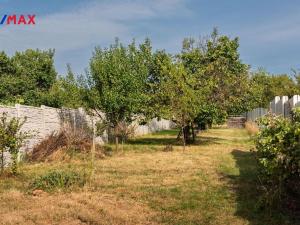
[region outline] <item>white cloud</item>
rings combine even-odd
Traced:
[[[85,5],[81,5],[67,12],[63,12],[44,16],[36,14],[36,25],[27,27],[23,26],[2,26],[0,32],[0,49],[12,53],[17,50],[23,50],[29,48],[42,48],[40,49],[54,48],[58,51],[66,51],[85,47],[95,43],[101,44],[113,40],[115,36],[124,37],[130,37],[132,26],[132,22],[175,15],[179,11],[182,13],[188,12],[183,0],[164,0],[142,1],[105,1],[99,2],[95,1]]]

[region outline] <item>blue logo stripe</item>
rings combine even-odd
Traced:
[[[7,17],[7,15],[4,15],[0,23],[2,25],[5,21]]]

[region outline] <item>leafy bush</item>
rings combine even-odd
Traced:
[[[36,178],[31,182],[30,187],[31,190],[37,190],[37,189],[46,191],[51,192],[56,190],[60,190],[67,189],[73,187],[83,187],[87,181],[87,177],[85,174],[77,172],[71,171],[51,171],[47,173]]]
[[[258,122],[260,129],[256,139],[257,158],[260,168],[261,182],[265,191],[264,199],[268,205],[274,205],[274,203],[283,203],[288,197],[290,206],[299,204],[300,200],[300,108],[293,110],[290,120],[281,116],[276,116],[269,114],[259,120]]]
[[[7,113],[3,113],[0,117],[0,145],[1,157],[0,155],[1,161],[0,163],[1,167],[1,173],[3,173],[5,164],[4,156],[4,152],[6,151],[10,153],[12,162],[11,163],[12,174],[16,175],[18,171],[18,158],[20,151],[20,149],[24,143],[25,139],[29,137],[30,137],[30,132],[27,132],[21,131],[22,126],[23,126],[26,121],[26,118],[22,119],[14,117],[13,116],[10,120],[8,117]]]

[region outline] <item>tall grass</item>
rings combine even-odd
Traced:
[[[257,124],[255,122],[251,121],[247,121],[245,124],[245,128],[250,136],[253,136],[257,134],[259,130],[259,128]]]

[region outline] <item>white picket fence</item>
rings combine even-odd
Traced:
[[[247,121],[254,121],[263,116],[269,112],[270,112],[277,115],[281,115],[287,118],[290,117],[291,110],[296,107],[300,107],[300,95],[294,95],[293,97],[289,99],[288,96],[277,96],[271,101],[268,109],[266,108],[258,108],[254,109],[251,111],[244,113],[245,118],[246,116]]]

